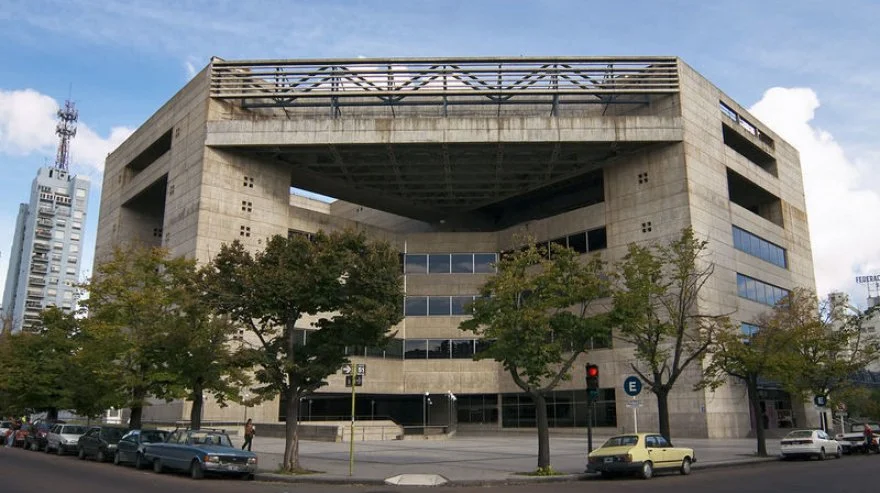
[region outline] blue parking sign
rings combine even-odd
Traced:
[[[642,389],[642,383],[638,377],[634,376],[630,376],[625,379],[623,387],[626,394],[632,397],[638,396]]]

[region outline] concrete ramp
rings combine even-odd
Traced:
[[[387,484],[402,486],[437,486],[442,485],[448,482],[447,479],[442,476],[435,474],[402,474],[387,478],[383,481]]]

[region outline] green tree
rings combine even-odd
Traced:
[[[745,384],[752,414],[755,418],[757,456],[767,456],[766,435],[761,417],[763,416],[758,395],[758,378],[771,378],[786,366],[784,360],[786,356],[789,335],[776,319],[768,314],[759,318],[753,325],[760,329],[748,335],[737,330],[718,330],[709,349],[709,364],[705,366],[703,381],[697,386],[715,389],[726,383],[732,377]]]
[[[864,322],[873,312],[863,313],[850,305],[846,296],[839,293],[832,293],[820,301],[810,289],[796,288],[774,307],[772,318],[786,331],[788,338],[785,366],[780,367],[774,376],[789,392],[804,398],[810,398],[814,395],[831,396],[832,401],[837,399],[836,395],[854,386],[853,377],[877,359],[880,353],[876,339],[866,337],[861,329]]]
[[[594,342],[606,342],[611,338],[606,316],[595,309],[596,302],[609,294],[604,262],[596,255],[583,260],[573,251],[555,246],[550,255],[544,250],[532,246],[502,258],[497,265],[497,273],[489,278],[480,290],[482,296],[473,303],[473,317],[463,322],[460,327],[492,342],[486,350],[475,356],[479,359],[486,358],[500,362],[519,388],[530,396],[535,405],[538,434],[538,472],[550,471],[549,428],[545,395],[563,380],[570,378],[570,370],[577,357],[591,348]]]
[[[256,365],[254,392],[265,399],[280,394],[286,411],[286,444],[282,468],[292,472],[300,469],[298,449],[298,405],[300,398],[325,385],[328,376],[337,372],[348,359],[344,355],[345,346],[381,346],[386,342],[388,330],[402,319],[403,292],[398,253],[386,242],[371,241],[361,232],[346,231],[329,233],[319,232],[310,239],[300,235],[290,237],[274,236],[267,241],[265,250],[252,255],[238,242],[223,246],[213,261],[209,296],[217,310],[247,329],[255,342],[243,350]],[[313,317],[312,328],[303,345],[297,331],[308,328],[304,316]]]
[[[175,373],[169,362],[174,360],[174,351],[181,349],[170,345],[172,333],[180,326],[180,300],[186,297],[186,285],[179,282],[192,267],[192,261],[184,259],[170,259],[164,249],[132,245],[115,249],[111,258],[97,266],[94,276],[84,287],[89,295],[83,302],[89,313],[87,327],[92,343],[103,349],[115,349],[113,360],[123,381],[123,390],[128,399],[125,406],[131,408],[129,426],[133,429],[141,427],[143,410],[149,396],[169,400],[180,395],[179,375]]]
[[[192,262],[180,271],[181,276],[173,281],[179,283],[182,294],[177,301],[179,312],[176,325],[170,335],[169,345],[172,349],[171,370],[178,378],[178,382],[185,390],[187,399],[192,401],[190,424],[192,428],[200,428],[205,393],[210,394],[221,407],[225,407],[228,400],[238,400],[241,388],[250,383],[245,371],[247,363],[231,346],[232,335],[238,330],[227,317],[215,315],[206,295],[207,286],[206,282],[212,271],[209,267],[197,270]]]
[[[630,366],[657,399],[660,433],[671,439],[669,416],[668,396],[683,372],[692,364],[701,362],[717,330],[730,326],[726,315],[704,313],[700,304],[700,294],[714,272],[714,264],[704,260],[708,242],[697,238],[691,228],[685,228],[680,236],[664,244],[648,245],[629,244],[626,256],[617,264],[618,284],[613,295],[613,318],[618,338],[633,345],[636,361]]]

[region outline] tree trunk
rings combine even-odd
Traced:
[[[203,394],[201,386],[196,386],[191,394],[192,406],[190,417],[190,425],[192,429],[201,429],[201,420],[204,401]]]
[[[142,405],[131,406],[131,411],[129,423],[129,429],[134,430],[141,429],[142,425],[142,417],[143,409]]]
[[[286,404],[285,451],[283,463],[283,469],[288,472],[298,471],[300,468],[298,454],[298,404],[299,396],[290,388],[286,394],[287,401]]]
[[[131,412],[129,423],[129,429],[133,430],[142,428],[143,405],[146,398],[146,392],[142,390],[133,390]]]
[[[746,381],[748,397],[754,419],[757,444],[757,455],[763,457],[767,457],[766,438],[766,434],[763,423],[763,417],[760,406],[757,385],[757,375],[749,375]]]
[[[544,471],[549,470],[550,464],[549,422],[547,413],[546,400],[543,394],[539,392],[529,393],[535,405],[535,412],[538,435],[538,462],[537,469]]]
[[[46,416],[47,421],[52,422],[56,422],[58,419],[58,409],[53,407],[47,410],[47,418]]]
[[[672,440],[670,429],[668,398],[669,390],[661,387],[660,391],[654,391],[657,398],[659,426],[659,431],[661,435],[667,438],[667,440]]]

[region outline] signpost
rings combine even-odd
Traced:
[[[633,409],[634,433],[638,433],[638,408],[642,406],[637,397],[640,393],[642,389],[642,383],[638,377],[634,376],[630,376],[625,379],[623,384],[624,392],[633,399],[625,405]]]
[[[363,386],[363,380],[366,373],[366,364],[357,364],[355,369],[357,374],[352,375],[353,369],[351,364],[346,364],[342,366],[342,371],[345,376],[345,383],[346,387],[351,387],[352,391],[351,398],[351,411],[350,434],[350,454],[349,475],[353,476],[354,456],[355,417],[356,415],[356,387]]]

